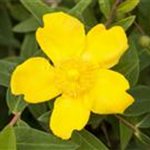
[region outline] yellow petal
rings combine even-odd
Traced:
[[[57,136],[63,139],[69,139],[71,136],[73,130],[80,130],[84,128],[84,127],[87,123],[90,115],[90,111],[86,108],[84,107],[82,103],[82,99],[74,99],[64,96],[57,99],[54,105],[54,109],[51,116],[50,123],[50,127],[53,133]]]
[[[31,58],[26,61],[17,67],[14,71],[11,78],[11,89],[13,94],[18,95],[23,94],[26,101],[30,103],[37,103],[46,101],[53,98],[59,94],[53,82],[54,80],[54,69],[46,59],[41,57],[34,57],[36,58]]]
[[[73,17],[69,15],[62,12],[57,12],[53,13],[47,14],[43,16],[44,26],[43,28],[39,28],[36,33],[36,37],[39,44],[44,52],[51,58],[55,65],[56,64],[57,64],[64,60],[69,58],[72,57],[80,55],[84,48],[85,44],[85,33],[83,24],[80,21]]]
[[[93,113],[104,114],[123,113],[127,107],[129,107],[134,101],[133,97],[126,92],[129,88],[129,84],[125,77],[119,73],[110,70],[104,69],[100,69],[97,75],[97,81],[93,87],[93,88],[90,93],[90,99],[92,100],[91,111],[95,112]]]
[[[87,35],[87,49],[84,55],[84,56],[86,59],[90,59],[95,62],[97,62],[102,66],[106,68],[109,68],[117,64],[120,58],[127,49],[128,47],[128,43],[126,35],[122,27],[118,26],[113,27],[108,30],[106,29],[104,25],[100,24],[98,25],[97,25],[90,30]]]

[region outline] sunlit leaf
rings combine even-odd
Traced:
[[[126,1],[122,3],[118,6],[117,11],[118,14],[122,14],[127,13],[131,11],[139,4],[140,0],[126,0]]]
[[[133,23],[135,19],[135,18],[134,14],[133,16],[128,17],[120,20],[114,23],[113,26],[118,25],[123,27],[125,31],[126,30],[133,24]]]
[[[6,126],[0,133],[0,149],[3,150],[17,150],[16,147],[16,139],[14,130],[12,126]]]

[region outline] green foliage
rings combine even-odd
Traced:
[[[141,0],[126,0],[126,1],[120,4],[117,8],[117,13],[120,15],[131,12],[138,4],[140,1]]]
[[[50,133],[45,133],[41,131],[36,130],[28,127],[16,127],[15,129],[17,141],[17,144],[18,150],[27,150],[25,149],[32,150],[40,150],[38,149],[45,150],[73,150],[77,149],[78,145],[75,143],[71,141],[63,141],[57,138],[53,135]]]
[[[39,27],[39,23],[37,22],[35,18],[31,17],[33,18],[29,18],[17,24],[13,29],[14,32],[21,33],[26,32],[24,33],[29,32],[33,32]]]
[[[53,9],[49,7],[40,0],[35,0],[35,2],[31,2],[30,0],[21,0],[21,2],[25,7],[26,8],[27,8],[29,12],[34,16],[32,17],[35,17],[39,23],[40,24],[42,25],[42,17],[45,13],[49,13],[55,11]]]
[[[13,150],[17,150],[16,147],[16,138],[14,130],[12,126],[8,126],[4,128],[0,133],[0,149],[3,150],[11,150],[9,149]]]
[[[15,56],[14,58],[10,59],[1,59],[0,62],[1,69],[0,72],[0,84],[4,86],[9,86],[10,81],[10,77],[12,72],[15,67],[16,65],[17,67],[17,62],[13,60],[15,59],[16,60]]]
[[[120,136],[121,146],[121,150],[125,150],[128,145],[130,140],[132,136],[133,131],[127,126],[121,122],[120,123]]]
[[[9,108],[10,113],[16,114],[20,114],[25,108],[27,106],[27,102],[26,104],[23,98],[23,96],[16,96],[12,95],[11,91],[8,87],[6,98],[7,104]]]
[[[130,92],[136,100],[133,105],[126,110],[125,115],[134,116],[138,116],[150,111],[149,107],[150,105],[150,87],[146,86],[138,86],[132,89],[131,90]]]
[[[4,46],[8,46],[17,47],[19,46],[19,42],[15,39],[12,31],[12,23],[8,15],[8,13],[5,8],[0,8],[0,23],[1,21],[0,26],[0,44]]]
[[[89,149],[96,150],[108,150],[108,148],[99,140],[87,131],[85,130],[80,131],[82,132],[75,132],[72,138],[73,140],[74,141],[80,145],[80,147],[76,150],[82,150],[86,149],[89,150],[87,149],[91,150]]]
[[[111,5],[112,7],[111,3],[112,5],[112,0],[100,0],[98,1],[99,3],[100,8],[106,19],[108,19],[111,13],[111,8],[112,10]]]
[[[68,0],[19,0],[21,1],[2,0],[0,3],[0,117],[3,116],[0,120],[0,128],[2,129],[0,133],[0,150],[82,150],[149,150],[150,144],[150,77],[150,18],[149,14],[150,4],[150,0]],[[99,23],[103,23],[109,28],[117,25],[122,26],[127,33],[129,41],[129,49],[123,56],[117,65],[112,69],[123,74],[130,81],[131,88],[128,92],[135,98],[135,102],[120,116],[114,115],[109,116],[103,115],[92,114],[86,128],[81,131],[74,131],[71,139],[67,141],[62,140],[53,135],[49,129],[49,123],[50,117],[53,107],[53,101],[46,102],[41,104],[27,104],[24,100],[23,95],[16,96],[11,93],[10,84],[11,75],[16,66],[31,57],[41,56],[42,57],[46,57],[39,47],[35,37],[35,33],[38,27],[43,26],[42,18],[45,13],[57,12],[58,11],[63,11],[74,16],[83,22],[87,32],[94,26]],[[16,121],[14,127],[7,125],[11,120]],[[17,113],[22,118],[15,118]]]
[[[126,30],[132,25],[135,19],[135,16],[133,15],[128,17],[127,17],[118,21],[113,24],[113,26],[117,25],[121,26]]]
[[[114,69],[119,72],[123,74],[129,81],[132,86],[136,85],[137,81],[138,81],[139,73],[139,60],[137,52],[135,48],[135,43],[134,43],[131,41],[129,49],[129,51],[127,51],[121,59],[119,64],[117,66],[116,65]]]

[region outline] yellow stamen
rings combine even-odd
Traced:
[[[61,89],[62,93],[64,93],[69,95],[72,97],[76,97],[81,95],[88,91],[93,84],[95,80],[95,73],[94,73],[97,69],[98,68],[94,65],[88,62],[83,60],[84,59],[70,59],[72,60],[67,60],[67,61],[62,63],[62,65],[56,68],[56,84],[60,91]]]

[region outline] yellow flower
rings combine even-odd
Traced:
[[[54,104],[54,108],[50,120],[50,128],[55,135],[64,139],[70,139],[73,130],[82,130],[89,120],[90,112],[93,112],[97,114],[104,114],[123,113],[127,107],[131,105],[134,101],[133,97],[126,92],[130,88],[128,82],[123,75],[109,69],[118,63],[119,59],[128,48],[128,43],[126,35],[122,27],[116,26],[107,30],[103,24],[99,24],[92,28],[86,35],[83,24],[75,18],[62,12],[57,12],[43,15],[44,27],[40,27],[36,32],[36,38],[41,48],[53,62],[52,66],[47,59],[40,57],[34,57],[27,60],[16,68],[13,73],[11,79],[11,89],[13,94],[18,95],[23,94],[26,101],[30,103],[38,103],[48,101],[58,96]]]

